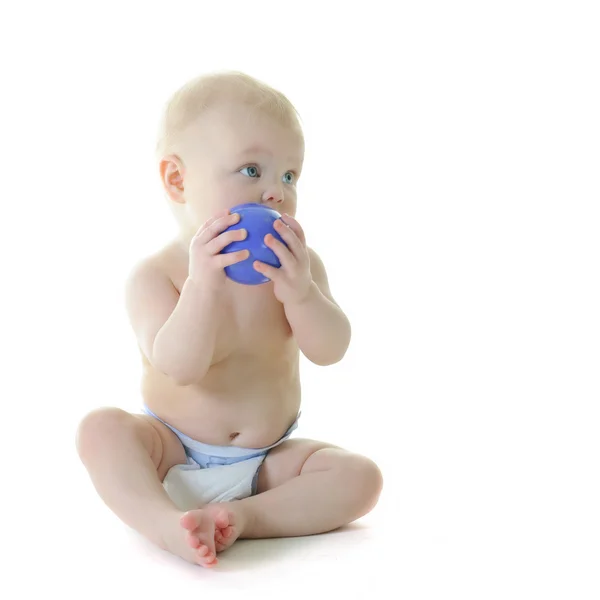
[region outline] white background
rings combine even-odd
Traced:
[[[429,2],[393,3],[175,2],[2,3],[0,11],[0,166],[3,186],[0,207],[2,357],[2,579],[8,598],[35,598],[35,593],[94,598],[205,596],[391,598],[598,598],[600,593],[599,218],[600,113],[598,20],[592,2]],[[169,558],[132,535],[98,500],[74,450],[76,424],[86,412],[103,404],[138,410],[140,364],[123,306],[123,280],[134,262],[169,239],[175,227],[160,190],[153,152],[159,115],[168,96],[190,77],[221,68],[243,70],[283,90],[301,112],[307,141],[307,158],[299,196],[299,219],[328,269],[334,293],[353,321],[354,339],[343,363],[324,369],[303,363],[304,405],[299,435],[329,440],[375,458],[385,474],[385,491],[376,510],[354,527],[319,538],[239,543],[212,573]]]

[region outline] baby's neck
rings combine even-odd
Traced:
[[[190,227],[180,226],[178,231],[177,238],[177,243],[187,252],[189,249],[190,244],[192,239],[197,232],[196,230],[192,230]]]

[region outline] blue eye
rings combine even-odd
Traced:
[[[285,173],[283,177],[283,181],[288,184],[293,184],[295,179],[294,173],[289,171]]]
[[[256,178],[260,176],[259,171],[257,167],[253,165],[242,168],[239,172],[247,176],[252,178]]]

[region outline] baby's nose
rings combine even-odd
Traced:
[[[262,202],[275,203],[279,204],[283,202],[284,198],[283,191],[280,186],[272,186],[264,191],[262,198]]]

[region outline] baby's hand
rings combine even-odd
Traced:
[[[310,269],[310,260],[303,230],[298,222],[286,213],[283,217],[285,222],[279,219],[273,223],[276,231],[286,243],[287,247],[270,234],[265,237],[265,243],[277,256],[281,264],[281,268],[276,268],[259,261],[254,261],[254,268],[274,282],[274,293],[279,302],[292,304],[304,301],[308,296],[312,281],[312,277]]]
[[[247,235],[246,229],[231,230],[223,233],[227,228],[239,221],[240,217],[238,213],[230,214],[228,209],[219,213],[207,221],[198,231],[192,239],[189,250],[189,278],[203,286],[208,286],[214,288],[220,288],[224,283],[226,278],[224,268],[247,259],[250,253],[246,250],[224,254],[220,254],[221,250],[231,243],[245,239]]]

